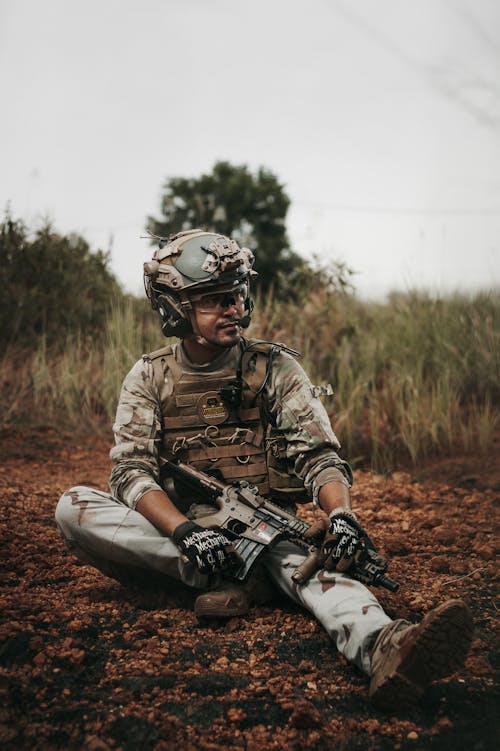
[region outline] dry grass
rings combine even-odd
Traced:
[[[487,454],[499,419],[500,349],[500,296],[498,292],[440,298],[425,294],[393,295],[386,304],[366,304],[351,296],[320,290],[305,300],[276,301],[271,295],[257,301],[250,336],[288,343],[303,353],[303,364],[314,382],[331,382],[336,398],[324,402],[347,455],[353,460],[378,469],[410,460],[415,464],[431,454],[450,455],[457,451],[478,449]],[[2,357],[0,374],[2,427],[15,423],[48,423],[73,428],[110,429],[123,376],[140,355],[163,344],[156,317],[135,299],[120,300],[112,306],[101,339],[91,341],[78,331],[55,350],[49,350],[41,338],[33,349],[21,351],[11,347]]]

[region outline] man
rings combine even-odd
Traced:
[[[268,577],[283,592],[315,616],[344,655],[371,677],[370,694],[375,705],[387,710],[416,700],[430,682],[450,674],[463,664],[472,636],[472,619],[466,604],[453,599],[430,613],[419,626],[388,618],[370,590],[347,573],[365,532],[351,509],[349,491],[353,474],[337,452],[340,447],[315,389],[286,346],[244,339],[241,332],[249,325],[252,306],[249,290],[253,263],[253,253],[227,237],[194,229],[162,241],[151,262],[145,264],[145,286],[152,305],[161,315],[163,334],[180,338],[180,342],[142,357],[124,380],[114,427],[116,446],[110,451],[114,466],[110,479],[112,495],[79,486],[70,490],[59,501],[55,517],[65,540],[79,557],[121,581],[156,572],[199,590],[194,609],[199,619],[246,614],[259,582],[255,574],[244,587],[231,582],[231,572],[239,561],[230,540],[220,528],[205,528],[196,521],[214,509],[185,489],[175,492],[171,477],[161,471],[165,460],[177,459],[231,482],[251,479],[262,494],[287,507],[310,499],[328,518],[322,542],[325,559],[323,568],[298,587],[291,574],[304,559],[304,551],[284,540],[264,551],[259,578]]]

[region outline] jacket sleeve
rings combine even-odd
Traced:
[[[292,357],[282,352],[275,361],[267,394],[271,421],[284,436],[286,443],[286,454],[296,475],[302,480],[313,501],[317,502],[318,495],[322,486],[331,481],[341,482],[350,487],[353,481],[352,472],[348,463],[339,456],[340,443],[333,431],[327,413],[319,397],[315,396],[311,382],[303,369]]]
[[[131,508],[135,508],[141,497],[151,490],[160,490],[158,454],[161,431],[161,421],[158,390],[154,381],[152,364],[148,361],[139,360],[125,378],[122,386],[113,429],[116,443],[109,453],[113,465],[109,482],[112,494]]]

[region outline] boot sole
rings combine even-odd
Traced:
[[[374,705],[381,709],[390,710],[394,708],[407,706],[417,701],[427,686],[432,682],[453,674],[464,664],[473,636],[473,623],[470,611],[461,600],[452,600],[440,606],[430,613],[413,636],[399,651],[395,651],[393,664],[384,670],[385,676],[378,685],[370,686],[370,696]]]

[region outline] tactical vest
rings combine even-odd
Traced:
[[[270,377],[273,359],[284,346],[256,340],[242,340],[238,373],[229,365],[227,371],[213,375],[206,373],[186,373],[178,359],[179,349],[167,346],[144,357],[151,362],[161,401],[162,440],[159,458],[178,459],[208,473],[215,473],[229,483],[240,480],[247,480],[258,486],[260,493],[286,504],[308,501],[303,484],[291,470],[286,455],[285,438],[272,426],[263,404],[262,393]],[[238,399],[230,398],[236,392]]]

